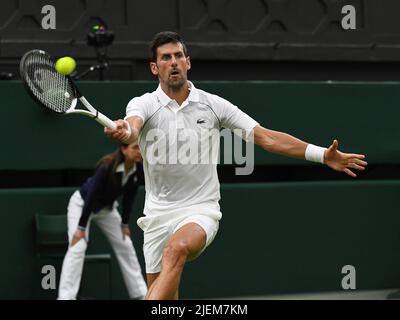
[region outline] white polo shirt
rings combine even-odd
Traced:
[[[139,144],[142,153],[146,195],[144,214],[148,216],[170,214],[205,214],[217,219],[221,218],[219,203],[220,198],[219,183],[217,172],[217,161],[220,138],[211,138],[207,133],[216,132],[219,136],[219,130],[223,128],[244,130],[243,138],[247,140],[252,130],[258,123],[231,103],[220,97],[195,88],[192,83],[188,81],[190,90],[188,98],[179,106],[177,102],[169,98],[159,86],[156,91],[132,99],[127,106],[125,119],[134,116],[142,117],[144,123],[139,136]]]

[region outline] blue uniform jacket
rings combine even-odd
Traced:
[[[113,169],[111,165],[104,164],[97,168],[93,176],[87,179],[80,189],[80,193],[84,201],[84,205],[79,223],[80,227],[86,228],[87,222],[91,213],[96,213],[102,209],[107,207],[111,209],[115,200],[122,195],[122,224],[129,224],[129,217],[138,187],[143,180],[143,171],[141,163],[136,163],[136,171],[130,175],[126,183],[122,188],[122,172],[116,172],[110,173]]]

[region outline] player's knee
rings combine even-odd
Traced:
[[[163,255],[163,259],[175,264],[176,263],[180,263],[184,264],[189,254],[189,250],[188,245],[185,241],[177,241],[175,242],[169,243],[164,249]]]

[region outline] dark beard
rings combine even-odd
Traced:
[[[172,89],[174,91],[178,91],[184,86],[187,81],[186,79],[180,79],[182,80],[172,81],[168,81],[168,87]]]

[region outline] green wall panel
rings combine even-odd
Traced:
[[[398,163],[400,159],[398,120],[400,116],[398,105],[400,98],[400,83],[390,82],[374,83],[346,82],[216,82],[199,81],[195,83],[197,87],[222,96],[234,103],[265,126],[269,128],[290,133],[308,142],[324,146],[328,146],[334,138],[338,138],[341,150],[366,154],[370,163]],[[3,124],[0,129],[3,137],[0,170],[92,168],[99,157],[113,149],[117,145],[104,136],[101,127],[89,118],[75,115],[69,116],[60,116],[47,111],[35,104],[24,90],[23,85],[18,81],[4,82],[0,83],[0,94],[4,97],[0,114]],[[133,97],[155,89],[157,84],[153,82],[83,82],[79,83],[80,89],[90,102],[102,112],[114,119],[124,116],[127,103]],[[300,164],[305,162],[269,154],[256,147],[256,164]]]
[[[283,293],[331,291],[341,291],[342,266],[353,265],[356,269],[356,289],[379,289],[400,287],[400,216],[398,210],[398,195],[400,188],[400,181],[390,181],[306,182],[300,183],[226,184],[221,186],[221,206],[223,214],[219,231],[213,243],[196,261],[188,263],[183,276],[181,292],[182,298],[207,298],[263,295]],[[34,225],[34,214],[65,214],[69,197],[74,189],[32,189],[0,190],[0,211],[3,218],[0,227],[0,244],[3,255],[0,271],[0,299],[55,298],[55,292],[46,295],[38,289],[38,281],[42,276],[37,268]],[[140,261],[143,267],[142,232],[134,223],[142,211],[145,191],[141,188],[137,197],[131,219],[132,236]],[[92,228],[88,253],[110,253],[111,249],[101,232]],[[113,257],[112,298],[128,298],[117,263]],[[102,268],[95,268],[93,272],[99,272],[97,280],[104,276]],[[96,279],[93,274],[85,280]]]

